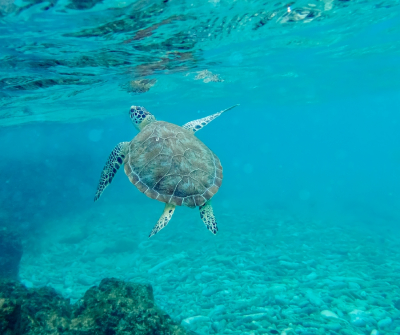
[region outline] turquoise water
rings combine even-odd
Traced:
[[[400,1],[339,1],[335,0],[283,2],[251,1],[39,1],[0,0],[0,133],[1,161],[0,217],[2,225],[18,230],[24,238],[24,254],[20,268],[20,279],[26,286],[51,286],[75,303],[89,287],[110,276],[126,280],[152,282],[157,304],[179,323],[200,334],[400,334],[399,234],[400,94]],[[148,240],[148,235],[163,211],[163,204],[143,196],[120,170],[97,203],[93,201],[99,177],[110,151],[119,142],[131,140],[137,133],[128,116],[130,105],[143,106],[158,119],[181,125],[240,103],[195,134],[220,158],[224,171],[224,182],[212,201],[220,232],[215,237],[205,229],[197,209],[178,207],[167,227]]]

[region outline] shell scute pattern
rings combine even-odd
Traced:
[[[184,205],[188,207],[194,207],[196,206],[193,197],[186,197],[185,199],[184,197],[183,204]]]
[[[171,175],[163,178],[154,188],[156,192],[166,195],[172,196],[174,193],[176,186],[180,181],[181,180],[180,176],[176,175]]]
[[[172,196],[170,201],[177,206],[182,206],[183,198],[174,196]]]
[[[150,198],[180,206],[184,205],[190,207],[201,206],[217,192],[222,181],[222,168],[218,158],[209,148],[193,135],[193,133],[176,125],[161,121],[157,121],[146,126],[129,144],[129,151],[125,159],[125,172],[133,184]]]
[[[207,184],[213,184],[214,180],[214,176],[208,173],[201,169],[198,169],[191,172],[190,175],[192,178],[198,181],[203,181],[205,180]]]
[[[202,160],[202,155],[204,155],[204,152],[200,152],[192,150],[188,150],[185,155],[185,157],[189,160],[194,160],[198,161],[197,168],[207,173],[210,171],[215,169],[214,160],[211,158],[207,160]]]
[[[164,145],[162,153],[166,155],[172,156],[180,154],[181,155],[185,154],[184,153],[184,149],[180,147],[180,146],[176,138],[168,138],[164,140]]]
[[[161,154],[157,157],[153,157],[148,164],[141,168],[139,174],[141,181],[147,185],[152,188],[161,182],[163,178],[169,171],[170,167],[167,163],[171,161],[171,157],[167,155]]]
[[[156,191],[151,189],[147,189],[145,193],[145,195],[152,199],[156,199],[158,195],[158,191],[157,193]]]

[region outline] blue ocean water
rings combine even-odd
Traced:
[[[400,1],[346,1],[335,0],[278,2],[266,1],[160,1],[0,0],[0,126],[1,168],[0,211],[1,224],[23,234],[24,254],[20,268],[20,280],[29,287],[51,286],[74,302],[106,276],[153,284],[156,302],[177,322],[200,334],[400,334],[400,291],[399,284],[400,122]],[[130,105],[143,106],[158,119],[180,125],[215,113],[236,104],[240,105],[217,118],[196,134],[220,159],[225,173],[222,185],[212,201],[220,232],[214,236],[204,228],[197,209],[178,207],[167,227],[148,240],[148,235],[163,211],[163,204],[146,197],[131,184],[121,169],[96,204],[93,200],[100,174],[111,150],[117,143],[132,140],[137,133],[128,116]]]

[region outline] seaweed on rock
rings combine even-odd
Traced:
[[[7,280],[0,281],[0,334],[5,335],[61,334],[72,335],[107,335],[111,334],[118,335],[126,334],[147,335],[153,334],[158,335],[184,335],[188,333],[183,327],[175,324],[169,316],[155,306],[152,287],[148,284],[127,283],[113,278],[103,279],[99,286],[90,288],[83,297],[75,305],[71,305],[68,299],[64,298],[48,287],[37,289],[28,289],[18,282]]]

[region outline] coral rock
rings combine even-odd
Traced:
[[[184,328],[174,323],[171,318],[155,306],[151,285],[128,283],[111,278],[103,280],[98,287],[92,287],[86,293],[75,305],[71,305],[68,299],[64,299],[52,289],[47,287],[38,289],[28,289],[18,282],[4,280],[0,282],[0,334],[5,335],[63,334],[68,335],[126,335],[130,334],[141,335],[183,335],[188,334]]]

